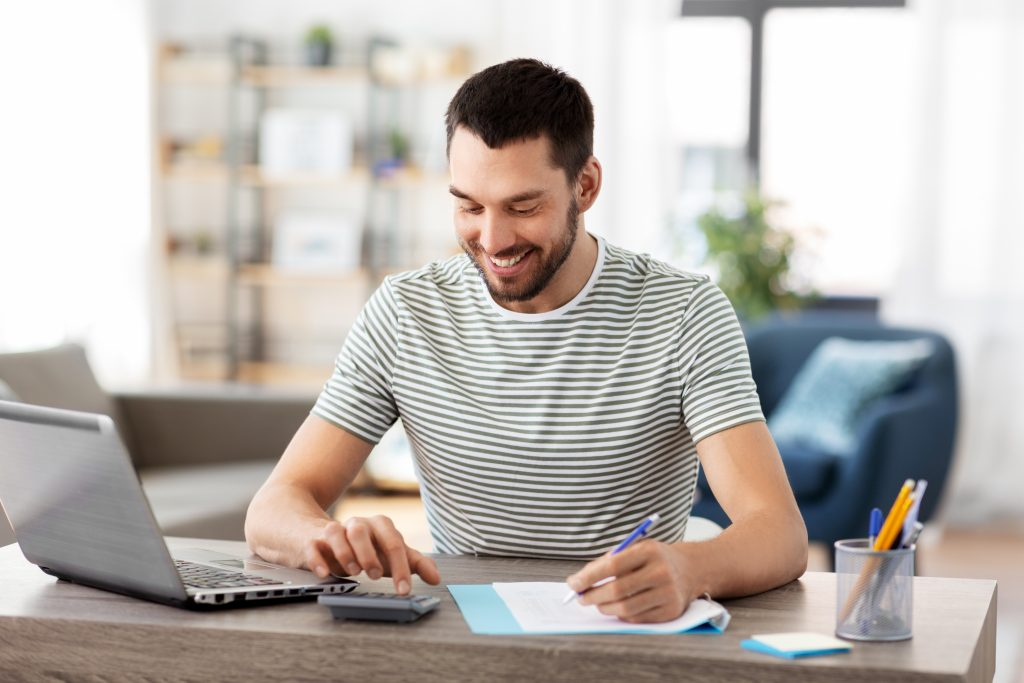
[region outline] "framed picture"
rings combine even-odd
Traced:
[[[348,172],[352,167],[353,144],[353,131],[349,119],[341,112],[326,110],[269,109],[262,116],[260,123],[259,155],[261,172],[271,177],[299,173],[338,174]]]
[[[275,226],[272,259],[273,265],[282,269],[305,272],[332,273],[351,271],[359,267],[361,251],[361,232],[357,221],[343,211],[323,209],[285,209],[278,214]]]

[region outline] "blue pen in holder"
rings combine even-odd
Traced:
[[[835,568],[837,579],[837,610],[836,635],[845,639],[876,641],[894,641],[912,638],[913,582],[916,546],[876,552],[870,548],[867,539],[838,540],[835,544]]]

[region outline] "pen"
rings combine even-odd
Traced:
[[[868,548],[874,548],[875,540],[882,528],[882,513],[880,509],[876,507],[871,510],[869,529],[869,539]]]
[[[915,545],[923,529],[923,523],[919,522],[915,522],[909,536],[903,541],[902,546],[904,548],[909,548]]]
[[[647,534],[660,519],[660,515],[656,513],[646,519],[626,538],[609,554],[614,555],[624,550],[634,542]],[[574,591],[570,590],[561,603],[566,604],[580,595]]]
[[[927,480],[918,480],[917,484],[913,493],[914,498],[914,502],[908,512],[903,525],[901,539],[899,545],[902,547],[908,547],[913,543],[907,543],[918,520],[920,505],[928,484]]]

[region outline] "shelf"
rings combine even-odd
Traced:
[[[239,284],[258,287],[291,286],[311,286],[364,285],[369,281],[370,275],[367,269],[361,268],[345,271],[308,271],[280,268],[270,264],[245,264],[238,267],[237,276]],[[226,280],[230,274],[230,264],[225,256],[210,256],[172,255],[167,261],[169,274],[174,278],[188,280]]]
[[[305,173],[295,172],[277,175],[267,175],[256,165],[244,165],[239,170],[239,182],[245,186],[262,188],[285,187],[332,186],[356,182],[365,183],[369,178],[369,171],[364,167],[358,167],[347,173],[321,173],[311,172]],[[163,177],[167,180],[182,182],[227,182],[230,175],[230,167],[222,162],[183,162],[169,164],[162,168]]]
[[[363,166],[355,166],[349,172],[335,173],[311,172],[291,172],[279,174],[267,174],[257,165],[245,165],[240,168],[239,175],[240,181],[247,186],[256,187],[290,187],[331,186],[355,183],[367,183],[371,177],[368,167]]]
[[[256,165],[246,165],[241,168],[240,173],[241,182],[249,186],[266,188],[287,187],[331,186],[360,183],[376,182],[378,186],[391,187],[410,187],[429,182],[448,182],[448,172],[429,172],[413,167],[402,168],[383,176],[373,177],[368,167],[359,164],[346,173],[295,172],[284,174],[266,174]]]
[[[194,182],[198,183],[215,182],[226,182],[228,177],[228,166],[222,162],[213,161],[207,162],[180,162],[168,164],[161,167],[162,177],[167,180],[182,182]]]
[[[219,279],[223,280],[228,278],[230,271],[230,267],[226,257],[213,255],[206,256],[192,255],[175,255],[170,256],[167,261],[169,274],[174,278],[189,279]]]
[[[278,268],[270,264],[248,264],[240,267],[238,273],[239,284],[258,287],[295,286],[351,286],[355,285],[364,286],[369,280],[369,271],[361,268],[349,271],[335,272],[305,271]]]
[[[299,65],[245,66],[239,75],[239,82],[243,85],[254,88],[297,88],[339,86],[369,86],[374,80],[366,66],[336,66],[316,67]],[[226,87],[232,83],[232,65],[226,57],[175,57],[164,60],[159,64],[158,79],[160,83],[172,85],[201,85]],[[453,72],[454,73],[421,74],[404,77],[381,76],[378,80],[378,85],[389,87],[403,87],[436,83],[460,83],[471,73]]]
[[[446,183],[448,178],[447,172],[433,171],[429,172],[414,168],[400,169],[388,175],[373,179],[367,166],[357,166],[345,173],[292,172],[285,174],[265,174],[258,165],[251,164],[240,167],[239,180],[244,186],[265,189],[299,187],[334,187],[357,183],[364,184],[374,180],[380,187],[411,187],[430,182]],[[162,169],[163,178],[170,181],[203,183],[210,182],[227,182],[230,168],[222,162],[182,162],[165,165]]]
[[[226,361],[222,360],[196,361],[191,360],[187,361],[179,361],[179,371],[181,379],[189,381],[216,382],[222,382],[230,380],[230,375]]]
[[[241,82],[252,87],[271,88],[346,85],[366,85],[371,82],[367,67],[353,66],[335,66],[315,67],[295,65],[293,66],[248,66],[243,68],[241,74]]]
[[[408,187],[431,183],[449,184],[450,178],[447,170],[439,171],[429,171],[416,167],[409,166],[398,170],[388,175],[377,177],[377,183],[382,186],[389,187]]]
[[[314,387],[322,387],[330,377],[333,371],[333,359],[321,366],[266,362],[244,362],[239,365],[238,372],[238,381],[254,383]]]
[[[166,57],[159,62],[158,78],[161,83],[175,85],[196,85],[225,86],[230,83],[232,75],[231,63],[227,56],[210,55],[208,56],[173,57]]]

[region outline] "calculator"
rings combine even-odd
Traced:
[[[319,603],[328,607],[335,619],[350,619],[395,622],[410,622],[418,619],[425,614],[435,609],[440,603],[440,598],[424,595],[400,595],[380,593],[350,592],[342,594],[321,595],[318,599]]]

